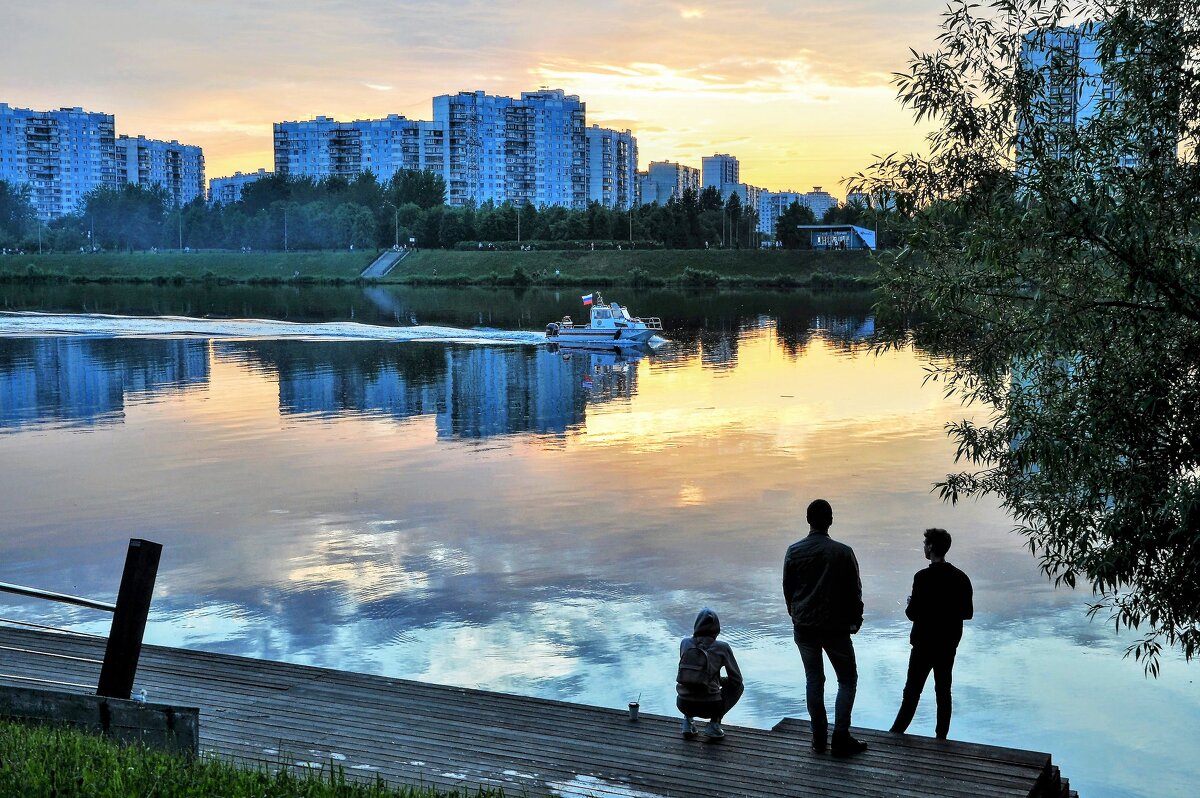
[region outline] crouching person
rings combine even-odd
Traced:
[[[693,636],[682,638],[677,679],[677,707],[683,715],[682,729],[684,737],[691,738],[697,734],[694,718],[705,718],[711,720],[700,733],[712,738],[724,737],[721,721],[740,698],[744,689],[743,678],[731,648],[726,642],[715,640],[720,632],[720,620],[714,611],[706,607],[700,611],[695,621]]]

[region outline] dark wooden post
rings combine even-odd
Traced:
[[[162,548],[161,544],[139,539],[130,541],[96,693],[100,696],[128,699],[131,694]]]

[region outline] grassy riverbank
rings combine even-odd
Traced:
[[[499,791],[443,792],[431,789],[390,788],[380,782],[348,782],[343,772],[328,766],[320,771],[283,766],[273,773],[261,765],[243,769],[223,761],[205,758],[189,759],[135,746],[120,746],[104,738],[71,730],[31,727],[7,722],[0,723],[0,795],[28,798],[122,798],[153,795],[157,798],[189,798],[193,796],[221,796],[225,798],[444,798],[448,796],[477,796],[491,798],[502,795]]]
[[[603,287],[611,285],[719,287],[868,287],[874,284],[875,263],[867,252],[707,250],[546,251],[464,251],[432,250],[410,253],[381,283],[432,285],[563,285]],[[198,282],[283,284],[302,283],[342,284],[355,282],[376,255],[372,252],[259,252],[139,253],[125,253],[21,255],[0,257],[0,281],[186,284]]]

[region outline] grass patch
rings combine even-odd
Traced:
[[[55,254],[8,256],[0,257],[0,281],[28,281],[114,282],[176,284],[204,282],[222,284],[257,282],[278,283],[304,282],[330,284],[354,282],[375,257],[374,252],[199,252],[186,254],[177,252],[115,252],[91,254]]]
[[[178,252],[0,256],[0,282],[186,285],[342,285],[366,282],[438,286],[530,286],[598,288],[613,286],[707,288],[872,288],[876,283],[876,263],[871,254],[863,251],[627,250],[597,251],[488,251],[424,250],[411,253],[385,278],[365,282],[358,276],[375,257],[374,252],[206,252],[183,254]]]
[[[221,760],[206,758],[192,759],[149,750],[139,746],[121,746],[103,737],[66,729],[26,726],[10,722],[0,722],[0,795],[28,798],[127,798],[131,796],[154,796],[158,798],[193,798],[197,796],[219,796],[226,798],[441,798],[447,796],[500,798],[502,791],[442,792],[427,788],[390,788],[379,779],[369,782],[348,779],[340,767],[327,766],[318,771],[307,768],[258,766],[242,769]]]

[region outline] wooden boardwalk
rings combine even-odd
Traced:
[[[632,723],[624,711],[173,648],[144,648],[134,689],[146,688],[150,701],[200,707],[200,744],[203,752],[235,760],[320,767],[336,763],[349,775],[448,788],[502,787],[507,795],[636,798],[667,796],[826,796],[977,798],[1019,796],[1059,798],[1071,794],[1048,754],[858,729],[854,733],[872,746],[867,753],[844,761],[810,751],[807,721],[786,718],[770,730],[729,726],[724,740],[683,740],[676,717],[645,716]],[[94,686],[99,665],[32,652],[101,659],[104,641],[0,626],[0,685],[41,686],[31,678]]]

